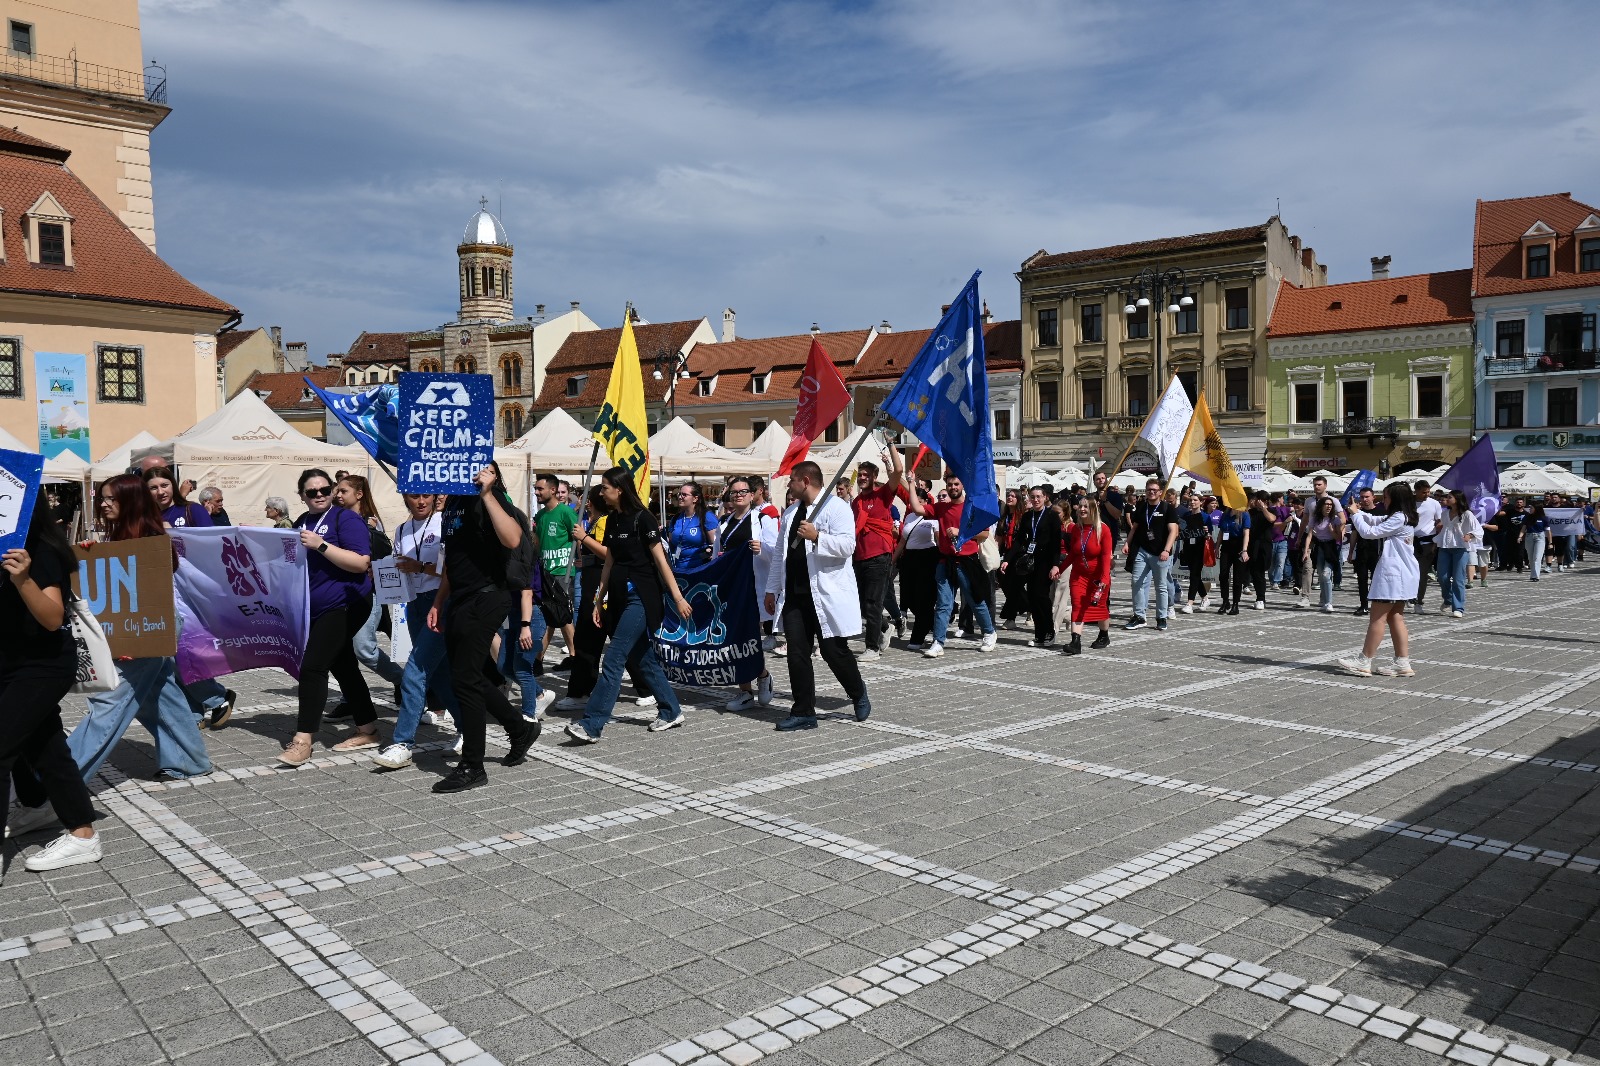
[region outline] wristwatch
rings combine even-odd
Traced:
[[[328,542],[324,541],[318,545],[315,550],[322,554],[326,555],[329,547]]]

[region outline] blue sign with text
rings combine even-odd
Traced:
[[[493,460],[495,417],[492,379],[489,375],[411,372],[400,375],[399,388],[400,433],[397,473],[398,487],[404,493],[462,495],[477,495],[473,477]]]
[[[22,548],[25,544],[42,474],[43,457],[37,454],[0,449],[0,553],[15,548]]]

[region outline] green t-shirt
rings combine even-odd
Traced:
[[[540,547],[542,565],[549,574],[566,577],[572,573],[572,560],[573,542],[571,534],[578,524],[577,514],[570,508],[560,505],[539,510],[535,520],[535,527]]]

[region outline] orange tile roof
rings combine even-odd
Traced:
[[[1376,330],[1387,330],[1472,321],[1471,269],[1449,271],[1302,288],[1286,282],[1280,287],[1268,329],[1269,338]]]
[[[851,382],[888,381],[898,379],[915,358],[934,330],[930,328],[879,335],[849,377]],[[1021,370],[1022,364],[1020,319],[986,323],[984,335],[986,366],[990,373]]]
[[[343,365],[362,365],[372,363],[387,363],[408,364],[408,332],[378,332],[362,331],[342,358]]]
[[[541,394],[532,406],[534,410],[546,411],[559,407],[597,407],[603,402],[621,334],[621,327],[575,332],[569,335],[547,366]],[[634,334],[642,365],[646,402],[661,402],[670,381],[654,381],[650,373],[656,351],[680,352],[704,319],[635,325]],[[586,386],[577,397],[566,395],[567,379],[579,375],[587,376]]]
[[[295,412],[321,411],[324,405],[314,394],[306,396],[307,391],[303,378],[308,378],[319,387],[326,388],[342,385],[343,381],[339,369],[312,368],[304,372],[269,373],[253,372],[240,389],[256,391],[270,409],[280,413]]]
[[[1266,240],[1267,223],[1245,227],[1082,250],[1051,254],[1040,250],[1022,264],[1023,271],[1028,270],[1087,265],[1092,263],[1109,262],[1168,252]]]
[[[1503,200],[1477,201],[1474,232],[1473,296],[1488,296],[1600,285],[1600,273],[1577,274],[1577,239],[1574,232],[1591,214],[1600,214],[1600,209],[1574,200],[1569,192]],[[1550,277],[1523,279],[1522,235],[1540,220],[1556,232],[1556,245]]]
[[[739,340],[696,348],[690,360],[691,380],[679,382],[678,407],[742,402],[798,401],[800,380],[809,355],[812,336],[809,332],[797,335]],[[847,381],[854,361],[871,334],[870,329],[816,334],[816,339]],[[708,397],[696,394],[697,381],[716,375],[715,391]],[[757,394],[751,391],[751,378],[762,373],[769,374],[765,393]]]
[[[240,330],[236,329],[226,331],[217,335],[217,358],[223,359],[248,339],[258,333],[262,332],[262,328]]]
[[[154,253],[64,165],[66,151],[15,130],[0,128],[0,216],[4,221],[4,256],[0,263],[0,291],[92,299],[199,310],[226,316],[237,315],[236,309],[187,281]],[[72,267],[28,263],[21,219],[45,191],[51,193],[72,218]]]

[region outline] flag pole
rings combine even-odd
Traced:
[[[881,406],[873,408],[873,416],[867,427],[867,431],[857,440],[836,473],[826,492],[819,495],[808,515],[802,518],[803,521],[813,522],[827,498],[833,495],[861,448],[872,435],[886,423],[888,419]]]
[[[600,443],[597,439],[593,441],[590,459],[584,477],[580,502],[580,514],[587,516],[589,507],[588,499],[590,484],[596,463]]]

